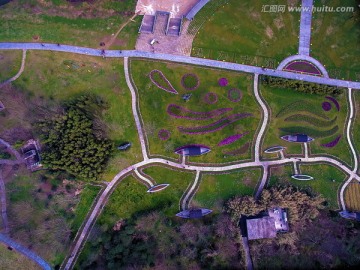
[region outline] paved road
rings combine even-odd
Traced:
[[[10,238],[3,234],[0,234],[0,242],[4,243],[5,245],[10,246],[15,250],[18,252],[19,252],[30,259],[36,263],[43,269],[47,270],[51,270],[52,269],[51,267],[46,261],[36,254],[20,244],[14,241]]]
[[[0,171],[0,190],[1,208],[1,213],[3,224],[4,232],[7,236],[9,232],[8,221],[7,213],[6,200],[6,192],[5,185],[1,170]]]
[[[13,77],[1,83],[0,82],[0,87],[9,83],[16,80],[21,75],[24,70],[26,57],[26,49],[23,49],[22,52],[23,52],[22,55],[22,59],[21,66],[17,74]]]
[[[181,211],[188,209],[191,201],[193,197],[195,194],[194,190],[198,188],[198,183],[200,176],[200,171],[196,171],[196,176],[192,186],[191,187],[185,195],[183,201],[182,199],[181,207]]]
[[[311,32],[312,10],[313,4],[313,0],[302,0],[302,8],[300,22],[299,46],[299,50],[298,50],[300,55],[309,55],[310,53],[310,46]]]
[[[236,71],[248,73],[256,73],[260,75],[267,75],[310,82],[348,88],[360,89],[360,82],[347,81],[343,80],[333,79],[314,76],[278,70],[268,69],[263,69],[259,67],[239,64],[214,60],[200,58],[185,56],[156,53],[147,52],[132,50],[121,51],[115,50],[106,51],[106,57],[115,57],[119,58],[126,57],[133,57],[150,59],[174,62],[184,64],[188,64]],[[55,44],[43,44],[43,46],[39,43],[0,43],[0,50],[12,50],[16,49],[39,50],[43,50],[64,52],[68,52],[86,55],[98,56],[102,57],[101,50],[83,47],[64,45],[58,46]]]

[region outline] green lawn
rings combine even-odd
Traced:
[[[0,83],[16,75],[20,68],[21,64],[22,51],[18,50],[9,50],[5,51],[0,51]]]
[[[158,183],[167,183],[171,185],[161,192],[155,193],[148,193],[146,192],[148,188],[139,181],[130,176],[122,180],[111,196],[102,213],[98,220],[98,223],[108,228],[112,227],[119,219],[126,219],[131,218],[135,215],[144,213],[153,210],[157,210],[162,212],[169,216],[174,216],[179,210],[179,203],[182,195],[188,186],[195,178],[195,174],[191,172],[181,172],[158,166],[155,166],[144,169],[144,173],[149,175]]]
[[[138,91],[140,111],[144,124],[144,129],[146,133],[151,155],[161,155],[177,159],[178,155],[174,154],[174,150],[179,147],[189,144],[203,144],[208,146],[213,150],[209,153],[199,157],[191,157],[190,162],[207,162],[220,163],[251,158],[251,146],[244,154],[236,156],[225,156],[225,152],[231,151],[239,148],[248,142],[253,143],[255,132],[259,124],[260,115],[260,111],[252,92],[252,77],[244,74],[175,64],[145,61],[140,61],[136,60],[131,62],[131,69],[134,82]],[[167,114],[167,107],[172,103],[197,112],[206,112],[221,108],[233,108],[222,116],[211,119],[199,120],[194,120],[174,118]],[[245,118],[237,121],[222,129],[215,132],[204,134],[185,134],[180,132],[178,128],[180,126],[193,128],[194,127],[204,126],[216,122],[222,117],[240,113],[252,113],[253,117]],[[152,83],[148,75],[153,69],[157,69],[163,72],[172,85],[180,93],[177,95],[172,94],[160,89]],[[190,91],[185,90],[181,85],[181,77],[188,73],[192,73],[197,75],[200,81],[200,86],[196,90]],[[227,97],[227,93],[230,88],[237,88],[241,90],[243,95],[242,100],[237,103],[231,102]],[[217,144],[224,139],[232,135],[245,132],[250,132],[245,136],[231,144],[219,147]],[[216,93],[219,101],[215,104],[211,105],[204,102],[204,96],[210,92]],[[158,132],[162,129],[167,129],[171,134],[169,140],[163,141],[158,138]],[[230,83],[225,87],[218,86],[218,78],[226,77]],[[192,93],[191,99],[185,103],[181,98],[184,93]]]
[[[261,94],[266,101],[271,111],[271,118],[265,135],[265,139],[262,148],[264,150],[270,146],[279,145],[286,146],[286,155],[298,154],[302,154],[302,144],[284,142],[280,137],[289,133],[305,133],[310,132],[310,136],[314,137],[316,141],[310,142],[311,154],[322,155],[331,155],[339,158],[349,165],[353,163],[349,147],[346,140],[346,134],[347,100],[346,92],[340,96],[336,98],[340,105],[340,111],[338,112],[333,104],[331,110],[327,112],[322,110],[322,102],[327,101],[331,102],[322,96],[297,92],[291,89],[281,89],[273,88],[260,84]],[[319,122],[315,124],[314,120],[310,123],[302,121],[298,122],[290,121],[284,121],[287,117],[300,114],[313,117]],[[343,135],[336,147],[330,148],[321,147],[321,144],[325,144],[335,139],[339,135]],[[338,125],[338,131],[330,136],[317,135],[319,131],[323,131],[330,130]],[[288,106],[290,109],[286,115],[277,117],[278,113]],[[302,108],[297,108],[291,105],[295,102],[300,103]],[[268,158],[273,157],[273,154],[263,154],[263,158]],[[280,128],[291,128],[290,131],[281,131]],[[321,118],[321,115],[322,115],[328,119]],[[336,117],[333,123],[330,121]],[[301,111],[303,109],[307,110],[305,112]],[[320,120],[326,124],[321,124]]]
[[[213,14],[201,14],[197,16],[208,16],[208,20],[199,31],[194,40],[192,55],[209,58],[262,66],[276,67],[278,63],[286,57],[297,53],[298,47],[298,42],[299,22],[300,14],[295,12],[291,13],[262,12],[263,5],[269,5],[268,1],[263,0],[257,1],[245,1],[229,0],[228,3],[221,7]],[[287,5],[289,1],[281,0],[271,1],[271,5]]]
[[[104,180],[110,180],[122,169],[141,160],[141,155],[139,143],[131,108],[131,97],[130,92],[127,87],[123,73],[123,64],[121,60],[105,59],[64,53],[60,53],[29,51],[24,72],[20,78],[14,82],[15,87],[35,100],[47,100],[49,106],[57,107],[58,103],[71,98],[79,94],[87,92],[91,92],[101,96],[108,102],[110,106],[103,116],[106,126],[103,128],[107,131],[109,138],[117,144],[127,141],[132,142],[132,147],[126,152],[115,152],[111,158],[103,176]],[[18,124],[15,122],[7,123],[7,127],[10,128]],[[37,107],[30,103],[30,110]]]
[[[2,30],[0,33],[0,41],[7,41],[30,42],[37,41],[76,45],[80,46],[99,47],[99,42],[110,39],[112,34],[116,33],[120,26],[131,17],[131,12],[134,12],[136,0],[126,1],[102,0],[90,5],[85,3],[75,6],[64,1],[52,1],[53,4],[38,0],[30,1],[12,1],[0,9],[0,23]],[[134,49],[134,38],[136,39],[138,32],[133,30],[140,26],[140,21],[138,18],[135,22],[130,22],[131,27],[118,35],[118,43],[122,49]],[[129,15],[124,14],[122,13],[129,13]]]
[[[0,268],[5,270],[17,270],[22,269],[33,270],[37,270],[41,268],[35,263],[21,254],[12,249],[12,251],[8,250],[6,246],[0,244]]]
[[[301,173],[313,176],[315,180],[305,181],[300,181],[292,179],[291,176],[293,174],[292,167],[290,165],[283,167],[272,169],[271,178],[270,176],[269,186],[280,184],[290,184],[296,186],[300,188],[308,188],[310,187],[312,191],[317,193],[322,194],[328,203],[330,208],[335,210],[339,208],[338,201],[338,194],[339,188],[346,178],[346,174],[334,167],[326,164],[316,164],[314,165],[300,165]]]
[[[94,186],[89,184],[87,185],[86,185],[82,191],[80,196],[80,200],[77,205],[76,205],[74,214],[75,216],[72,222],[71,227],[74,236],[82,224],[91,207],[95,201],[95,199],[101,189],[99,186]]]
[[[193,199],[192,204],[197,206],[211,209],[218,212],[221,212],[225,201],[226,201],[235,196],[243,196],[248,195],[252,196],[255,192],[255,188],[261,176],[261,169],[244,169],[221,174],[213,174],[203,173],[201,176],[201,182],[198,190],[195,195]]]
[[[360,51],[359,41],[360,35],[360,11],[358,6],[359,2],[355,0],[328,0],[325,5],[331,7],[354,7],[356,13],[350,12],[315,12],[313,16],[313,30],[311,38],[312,45],[311,48],[311,55],[325,65],[331,77],[348,79],[360,81],[360,63],[359,59]],[[316,1],[314,6],[323,6],[324,1]]]

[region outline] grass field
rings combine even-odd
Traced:
[[[300,165],[301,173],[309,175],[314,177],[314,180],[306,181],[300,181],[292,179],[291,176],[293,173],[291,166],[287,166],[273,169],[272,172],[269,183],[270,186],[278,184],[290,184],[296,186],[300,188],[310,188],[313,192],[317,193],[322,194],[328,203],[330,208],[335,210],[339,208],[338,203],[337,197],[338,193],[338,189],[344,181],[346,176],[343,172],[332,166],[323,164],[318,164],[314,165]]]
[[[347,99],[346,93],[336,98],[340,105],[340,111],[338,112],[333,104],[331,110],[327,112],[323,111],[321,107],[323,102],[328,101],[325,97],[313,94],[308,94],[297,92],[291,89],[279,89],[266,86],[262,84],[260,87],[261,94],[266,101],[271,111],[271,118],[266,132],[262,150],[275,145],[280,145],[285,146],[287,155],[302,153],[302,144],[293,143],[289,143],[279,138],[288,133],[306,133],[311,132],[308,135],[316,139],[310,143],[311,154],[322,155],[332,155],[341,159],[349,165],[353,164],[349,147],[347,143],[346,136]],[[299,114],[312,117],[316,119],[309,122],[305,122],[304,117],[300,117],[300,121],[285,121],[286,117]],[[325,144],[335,139],[339,135],[343,136],[335,147],[331,148],[322,147],[321,144]],[[330,130],[336,127],[338,125],[338,131],[329,136],[320,135],[318,132]],[[286,115],[277,117],[278,113],[288,106],[290,109]],[[301,104],[301,108],[296,108],[290,104],[297,102]],[[291,128],[288,132],[279,130],[281,128]],[[263,154],[263,157],[268,158],[272,157],[271,154]],[[330,121],[336,118],[334,124]],[[321,118],[322,115],[327,118]],[[314,122],[320,120],[321,122]]]
[[[87,92],[91,92],[101,96],[109,103],[110,107],[102,117],[105,121],[107,133],[110,139],[119,144],[125,141],[129,141],[133,144],[129,151],[123,152],[115,152],[111,158],[103,176],[104,180],[110,180],[122,169],[141,160],[141,154],[137,137],[137,133],[131,110],[131,97],[123,75],[123,65],[121,61],[117,60],[89,57],[63,53],[42,52],[30,51],[28,54],[24,72],[20,78],[14,82],[15,87],[27,95],[34,100],[46,100],[50,102],[50,107],[58,104],[77,95]],[[13,120],[9,117],[8,120],[3,119],[5,127],[10,128],[18,125],[19,119]],[[29,103],[30,110],[36,108],[33,103]],[[19,109],[14,103],[13,112]]]
[[[197,206],[211,209],[217,212],[221,212],[225,202],[229,199],[235,196],[243,196],[247,195],[252,196],[255,192],[255,188],[260,178],[261,174],[261,169],[248,169],[246,170],[231,171],[230,173],[218,174],[208,174],[206,173],[202,174],[200,186],[193,199],[192,204]]]
[[[13,270],[25,269],[30,270],[37,270],[41,268],[35,263],[21,254],[16,252],[15,249],[11,251],[7,249],[7,247],[2,244],[0,244],[0,269]]]
[[[312,45],[311,48],[311,55],[317,59],[326,66],[331,77],[348,79],[360,81],[360,62],[353,60],[359,59],[360,51],[359,43],[360,33],[360,11],[358,5],[358,1],[354,0],[335,0],[323,1],[316,1],[314,6],[321,6],[325,5],[331,7],[354,7],[356,13],[350,12],[315,12],[313,16],[313,30],[311,38]]]
[[[191,157],[190,162],[207,162],[220,163],[251,158],[251,146],[244,154],[236,156],[228,156],[223,153],[239,148],[247,142],[252,143],[259,123],[260,115],[259,107],[252,93],[252,77],[245,74],[215,70],[175,64],[143,61],[132,61],[131,66],[132,74],[136,87],[138,91],[140,111],[144,123],[144,127],[149,145],[151,155],[162,155],[178,159],[178,155],[174,154],[174,150],[178,147],[190,144],[203,144],[208,146],[213,150],[209,153],[199,157]],[[207,125],[213,123],[223,117],[239,113],[252,113],[253,117],[245,118],[237,121],[222,129],[215,132],[204,134],[182,134],[178,128],[180,126],[191,128]],[[196,112],[206,112],[221,108],[231,108],[232,110],[221,116],[212,119],[198,120],[194,121],[189,119],[171,117],[167,112],[167,107],[171,104],[175,104]],[[177,95],[172,94],[160,89],[152,83],[148,75],[153,69],[157,69],[163,72],[172,85],[180,93]],[[197,75],[201,84],[196,90],[190,91],[185,90],[181,85],[181,77],[189,72]],[[227,93],[230,88],[237,88],[241,90],[243,95],[242,99],[237,103],[231,102],[227,97]],[[219,147],[218,143],[229,136],[246,132],[250,132],[245,136],[231,144]],[[219,97],[217,103],[213,105],[204,102],[204,96],[211,91]],[[167,129],[171,134],[170,138],[165,141],[158,139],[158,132],[162,129]],[[225,87],[218,86],[218,79],[226,77],[230,83]],[[182,99],[182,95],[187,93],[192,93],[191,99],[185,103]]]
[[[263,0],[257,1],[245,1],[229,0],[228,3],[221,7],[213,14],[203,14],[202,16],[209,16],[208,20],[199,31],[194,40],[192,54],[197,55],[200,51],[206,58],[211,58],[261,66],[261,65],[273,67],[277,66],[277,63],[286,57],[297,53],[299,25],[298,21],[300,17],[300,13],[262,12],[263,5],[269,5],[268,1]],[[287,5],[289,1],[281,0],[271,1],[271,5]],[[266,63],[270,60],[273,64]]]
[[[353,180],[347,187],[344,194],[345,204],[348,211],[355,211],[359,212],[360,210],[360,185],[358,181]]]
[[[14,51],[10,50],[8,51],[0,51],[0,83],[12,77],[17,74],[18,70],[20,69],[21,63],[21,58],[22,52],[19,50]]]
[[[0,23],[2,26],[2,31],[0,31],[0,41],[8,41],[29,42],[38,41],[94,47],[98,47],[100,42],[109,39],[118,29],[121,25],[131,17],[135,9],[136,0],[124,1],[104,0],[98,1],[94,4],[83,3],[79,5],[74,5],[64,1],[45,1],[36,0],[26,1],[17,0],[19,1],[12,1],[0,9]],[[130,27],[125,29],[118,37],[116,44],[121,48],[134,49],[134,38],[136,39],[137,33],[136,29],[140,26],[140,18],[134,22],[130,22]]]

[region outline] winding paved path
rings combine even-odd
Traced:
[[[5,185],[1,170],[0,171],[0,190],[1,208],[1,213],[3,224],[3,225],[4,232],[7,236],[9,232],[8,221],[7,213],[6,200],[6,192]]]
[[[189,208],[190,203],[192,199],[195,194],[194,190],[198,187],[198,183],[200,176],[200,171],[196,171],[196,176],[192,186],[191,187],[185,195],[182,201],[181,206],[181,211],[186,210]]]
[[[24,71],[26,56],[26,49],[23,49],[22,52],[22,57],[21,66],[17,74],[13,77],[1,83],[0,82],[0,87],[1,87],[13,81],[14,81],[19,78],[23,71]]]
[[[356,89],[360,89],[360,82],[356,82],[308,75],[295,73],[286,71],[269,69],[264,69],[260,67],[239,64],[221,61],[200,58],[185,56],[165,54],[131,50],[117,51],[119,50],[108,50],[105,55],[108,57],[122,58],[123,57],[132,57],[150,59],[174,62],[184,64],[188,64],[221,69],[250,73],[256,73],[260,75],[266,75],[309,82]],[[51,51],[68,52],[79,54],[103,57],[101,50],[83,47],[64,45],[57,46],[56,44],[52,44],[46,43],[42,45],[38,43],[0,43],[0,50],[11,50],[18,49]]]
[[[39,256],[22,245],[14,241],[10,238],[3,234],[0,234],[0,242],[2,242],[8,246],[12,247],[14,249],[18,252],[22,254],[36,263],[43,269],[46,270],[50,270],[52,269],[50,265],[43,259]]]

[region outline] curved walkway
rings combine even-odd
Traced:
[[[4,145],[7,149],[9,151],[15,156],[17,160],[22,160],[21,156],[18,151],[14,149],[11,145],[2,139],[0,137],[0,144]]]
[[[347,138],[354,160],[354,164],[353,173],[356,174],[358,169],[358,157],[355,149],[352,142],[351,137],[351,127],[355,113],[354,110],[354,105],[352,95],[352,89],[349,89],[348,94],[348,98],[350,107],[350,111],[347,128]],[[344,193],[346,188],[349,184],[354,178],[353,175],[350,175],[346,182],[345,182],[341,188],[340,193],[340,201],[342,209],[344,212],[346,209],[346,207],[344,199]],[[360,181],[359,179],[356,180]]]
[[[198,183],[200,176],[200,171],[196,171],[196,176],[192,186],[191,187],[187,192],[182,200],[181,205],[181,211],[186,210],[189,208],[190,203],[192,199],[195,194],[195,189],[198,188]]]
[[[134,170],[134,171],[136,175],[137,176],[142,180],[148,184],[150,188],[151,187],[154,186],[154,183],[150,180],[144,176],[139,172],[137,168]]]
[[[14,81],[19,78],[23,71],[24,71],[26,56],[26,49],[23,49],[22,52],[22,59],[21,66],[17,74],[13,77],[1,83],[0,82],[0,87],[1,87],[13,81]]]
[[[193,20],[196,14],[211,0],[200,0],[185,16],[185,18],[189,20]]]
[[[2,234],[0,234],[0,242],[4,243],[6,245],[11,247],[22,254],[36,263],[43,269],[46,270],[50,270],[52,269],[50,265],[43,259],[39,256],[22,245],[14,241],[10,238]]]
[[[150,59],[174,62],[184,64],[188,64],[221,69],[230,70],[248,73],[256,73],[260,75],[266,75],[309,82],[356,89],[360,89],[360,82],[341,80],[321,77],[278,70],[268,69],[264,69],[260,67],[239,64],[214,60],[193,57],[167,54],[154,53],[132,50],[121,51],[115,50],[110,50],[105,53],[105,57],[113,57],[117,58],[128,57],[133,57]],[[66,52],[103,57],[101,50],[83,47],[64,45],[57,46],[56,44],[51,44],[47,43],[42,45],[38,43],[0,43],[0,50],[12,50],[16,49],[39,50]]]
[[[315,65],[321,72],[325,78],[329,78],[329,76],[327,71],[325,68],[319,61],[312,57],[307,55],[293,55],[286,58],[281,62],[277,68],[277,70],[282,70],[291,62],[298,60],[305,60]]]
[[[7,213],[6,198],[6,192],[5,185],[1,170],[0,171],[0,193],[1,209],[1,213],[3,224],[4,232],[7,236],[9,232],[8,221]]]

